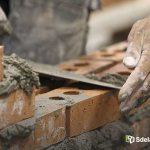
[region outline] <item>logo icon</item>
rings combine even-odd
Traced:
[[[135,142],[135,137],[134,137],[130,135],[126,135],[125,138],[125,142],[131,144]]]

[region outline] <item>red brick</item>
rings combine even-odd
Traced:
[[[113,61],[101,60],[103,61],[97,60],[96,61],[89,59],[86,60],[75,60],[69,61],[65,63],[60,64],[59,67],[63,70],[74,72],[76,74],[80,74],[80,75],[89,73],[95,71],[99,70],[100,71],[101,71],[115,64],[114,63]]]
[[[36,108],[34,117],[35,121],[35,126],[32,132],[28,137],[22,138],[15,138],[11,139],[10,144],[11,145],[10,150],[23,149],[23,150],[34,149],[39,149],[37,150],[43,149],[48,146],[52,144],[55,144],[63,140],[66,136],[66,119],[65,110],[66,110],[65,106],[61,105],[59,101],[55,100],[51,100],[49,99],[49,95],[50,94],[47,93],[43,94],[36,96],[35,107]],[[25,122],[27,121],[25,120],[24,120]],[[19,124],[21,123],[16,123]]]
[[[35,110],[36,123],[34,132],[35,134],[34,138],[35,142],[35,149],[41,149],[48,146],[48,145],[55,144],[63,140],[66,136],[66,126],[65,121],[66,123],[65,107],[61,105],[60,106],[59,100],[50,100],[49,97],[49,93],[44,93],[46,94],[42,94],[36,97],[36,112]]]
[[[9,125],[16,123],[24,119],[26,119],[32,117],[34,114],[34,107],[35,93],[33,92],[34,93],[30,96],[28,96],[22,91],[24,90],[17,90],[6,96],[0,96],[0,129],[1,129],[8,126]]]
[[[130,75],[133,70],[129,69],[125,66],[124,65],[123,63],[119,63],[110,68],[101,72],[96,72],[96,74],[102,76],[108,73],[113,74],[127,75]]]
[[[46,93],[47,94],[43,94],[36,96],[35,107],[35,113],[34,117],[35,121],[35,127],[32,132],[28,137],[22,138],[15,138],[15,137],[9,141],[10,145],[10,150],[23,149],[21,150],[36,149],[42,149],[52,144],[55,144],[63,140],[66,136],[66,117],[65,110],[66,110],[65,106],[61,105],[59,102],[59,101],[54,100],[50,100],[48,94]],[[23,124],[22,122],[28,122],[26,121],[31,119],[28,119],[21,122],[16,123],[17,124]]]
[[[128,43],[126,42],[119,42],[121,43],[117,43],[107,47],[106,50],[107,51],[115,53],[116,52],[121,52],[126,50],[128,45]]]
[[[125,42],[121,42],[123,43],[119,43],[106,48],[105,47],[105,51],[97,51],[88,55],[80,57],[79,59],[68,61],[58,65],[58,67],[59,67],[64,70],[73,72],[77,74],[86,74],[92,72],[98,71],[101,72],[110,68],[114,65],[119,62],[122,62],[124,55],[124,49],[127,47],[127,43]]]
[[[3,46],[0,46],[0,82],[3,78]]]
[[[116,98],[113,94],[107,91],[106,93],[100,93],[99,91],[99,95],[96,96],[88,99],[85,101],[71,106],[67,108],[68,116],[68,127],[67,131],[68,136],[74,136],[94,129],[104,125],[105,124],[113,121],[119,118],[119,106],[118,102]]]
[[[95,52],[89,55],[81,57],[80,59],[83,60],[92,60],[93,62],[93,60],[97,61],[95,60],[100,61],[109,61],[118,62],[122,61],[124,56],[124,52],[120,51],[121,52],[113,52],[109,51],[111,52],[107,51],[98,51],[96,52]]]
[[[108,60],[118,62],[122,61],[122,60],[124,56],[124,51],[127,47],[127,43],[125,42],[120,42],[122,43],[118,43],[105,48],[105,49],[98,51],[95,52],[88,55],[87,55],[80,57],[80,59],[85,60],[106,60],[104,61]]]
[[[90,90],[81,90],[77,88],[65,87],[63,88],[57,89],[53,91],[49,92],[49,96],[54,97],[61,97],[65,99],[66,100],[62,101],[62,105],[66,105],[67,107],[67,132],[67,136],[75,136],[80,134],[97,128],[105,124],[113,121],[118,119],[120,115],[119,108],[119,103],[116,96],[115,96],[114,92],[105,90],[100,90],[96,89]]]

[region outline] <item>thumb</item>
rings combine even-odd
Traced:
[[[141,52],[142,50],[140,46],[134,42],[130,42],[125,55],[124,60],[123,58],[123,63],[129,68],[135,68],[139,61],[141,56]]]

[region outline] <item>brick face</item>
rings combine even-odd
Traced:
[[[35,142],[35,148],[37,149],[41,149],[51,144],[55,144],[63,140],[66,136],[66,128],[65,124],[66,118],[65,111],[65,107],[60,105],[58,100],[50,100],[48,94],[46,93],[47,94],[40,95],[36,97],[36,112],[35,110],[36,123],[34,132],[35,136],[34,138]]]
[[[83,56],[77,59],[68,61],[58,65],[58,67],[62,69],[63,70],[70,71],[76,74],[78,74],[82,75],[87,74],[93,72],[100,72],[100,73],[109,69],[114,68],[112,67],[119,63],[121,64],[122,60],[124,56],[124,54],[123,49],[124,51],[127,47],[127,43],[125,42],[121,42],[121,43],[110,46],[106,48],[105,47],[105,51],[97,51],[91,54]],[[120,66],[121,70],[124,70],[126,68],[122,65]]]
[[[67,132],[67,136],[72,137],[99,127],[109,122],[111,122],[119,118],[120,114],[119,109],[119,103],[117,97],[117,93],[112,91],[102,90],[99,89],[85,90],[78,88],[72,87],[66,87],[58,89],[57,89],[53,91],[49,92],[49,97],[60,97],[64,99],[65,100],[59,100],[60,104],[67,107],[66,116],[67,125],[66,123]]]
[[[114,62],[110,60],[111,61],[104,60],[98,61],[100,60],[93,60],[89,59],[85,60],[80,59],[82,60],[73,60],[59,65],[59,67],[63,70],[70,71],[74,73],[82,75],[85,74],[95,71],[99,70],[100,71],[101,71],[110,67],[115,64],[114,63]]]
[[[17,90],[6,96],[0,96],[0,129],[1,129],[8,126],[9,125],[16,123],[24,119],[26,119],[32,117],[34,114],[34,107],[35,93],[33,92],[34,93],[30,96],[28,96],[21,90]]]
[[[130,0],[100,0],[102,3],[102,7],[104,7],[104,8],[109,6],[110,8],[110,6],[118,4],[122,2],[128,1]]]
[[[106,51],[113,52],[122,52],[126,50],[128,45],[128,43],[126,42],[119,42],[121,43],[114,44],[110,46],[109,45],[106,49]]]
[[[120,51],[115,52],[111,51],[113,52],[109,51],[99,51],[95,52],[89,55],[81,57],[80,59],[85,60],[100,61],[109,61],[118,62],[122,61],[124,54]]]
[[[124,64],[120,62],[121,63],[118,63],[110,68],[106,70],[99,72],[99,71],[95,73],[98,75],[102,76],[109,73],[112,74],[128,75],[130,75],[132,71],[133,70],[129,69],[128,68],[124,66]]]
[[[113,121],[119,118],[120,114],[118,110],[119,106],[118,102],[115,96],[111,92],[107,91],[106,91],[103,93],[102,94],[100,90],[99,93],[99,94],[86,100],[81,101],[81,102],[68,107],[67,112],[68,117],[67,118],[67,135],[72,137],[80,134],[97,128],[104,125],[105,124]]]
[[[27,119],[26,119],[20,123],[20,122],[15,124],[20,124],[24,126],[27,121],[30,126],[31,122],[34,126],[32,132],[26,137],[17,137],[16,139],[15,135],[9,142],[10,150],[14,150],[18,149],[27,150],[31,149],[32,150],[41,150],[50,145],[55,144],[64,140],[66,136],[66,114],[65,110],[66,110],[64,106],[60,105],[59,101],[54,101],[49,99],[49,97],[47,93],[35,97],[37,98],[36,99],[35,104],[35,113],[34,117]],[[2,143],[0,146],[3,146]]]

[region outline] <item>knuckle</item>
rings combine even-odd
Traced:
[[[144,81],[147,75],[147,72],[143,70],[143,66],[140,66],[136,67],[136,69],[131,73],[130,78],[131,78],[131,82],[138,82],[136,83]]]
[[[131,93],[132,95],[133,89],[129,83],[127,81],[124,86],[122,88],[119,93],[119,98],[122,102],[123,101],[129,97],[130,97]]]
[[[119,93],[118,96],[121,102],[122,101],[124,100],[124,97],[126,97],[126,90],[125,90],[122,88]]]
[[[142,73],[139,73],[139,75],[135,75],[134,78],[135,78],[134,81],[138,83],[140,83],[144,81],[145,77]]]
[[[141,81],[140,82],[144,81],[145,77],[144,75],[139,75],[137,79],[137,82]]]

